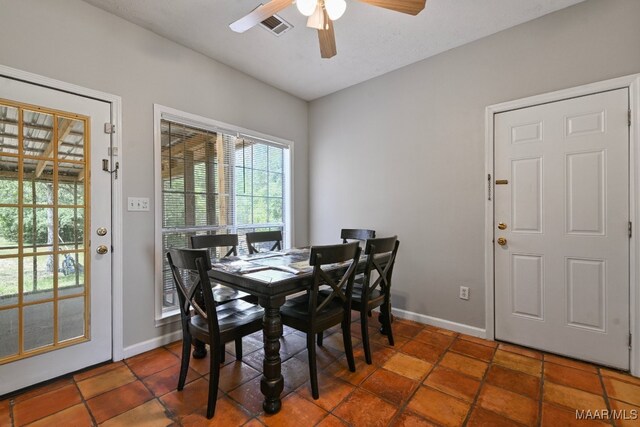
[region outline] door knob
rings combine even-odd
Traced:
[[[107,253],[108,251],[108,249],[106,245],[101,245],[97,247],[96,251],[97,253],[102,255]]]
[[[502,246],[506,245],[507,243],[507,239],[502,237],[501,237],[497,239],[497,243]]]
[[[97,235],[100,236],[105,236],[107,233],[107,228],[103,227],[99,227],[96,231]]]
[[[507,227],[506,223],[502,222],[501,221],[498,225],[498,229],[503,230],[505,230]]]

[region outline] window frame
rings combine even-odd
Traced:
[[[171,310],[165,310],[162,303],[163,293],[163,248],[162,221],[163,216],[162,207],[161,138],[161,121],[166,120],[179,124],[219,133],[235,134],[248,140],[283,148],[283,172],[284,190],[283,197],[284,247],[291,247],[294,240],[293,188],[294,166],[294,142],[289,140],[265,134],[230,124],[158,104],[154,104],[154,171],[155,223],[154,228],[155,238],[154,251],[155,255],[154,276],[154,286],[155,326],[157,327],[179,320],[179,309]],[[230,199],[235,205],[235,181]],[[231,159],[235,173],[235,155],[231,154]],[[238,227],[235,213],[233,227]]]

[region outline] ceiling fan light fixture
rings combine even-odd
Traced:
[[[296,6],[300,13],[304,15],[305,16],[312,16],[317,6],[317,1],[315,0],[296,0]]]
[[[325,17],[323,9],[320,3],[318,2],[315,9],[314,13],[308,18],[307,23],[307,27],[314,28],[318,30],[325,30],[326,28]]]
[[[324,2],[327,13],[330,19],[334,21],[340,18],[344,13],[346,9],[346,0],[325,0]]]

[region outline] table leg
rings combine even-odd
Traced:
[[[273,414],[279,412],[281,405],[280,397],[284,385],[284,381],[281,374],[280,341],[283,330],[280,314],[280,306],[284,303],[285,299],[282,297],[272,299],[260,298],[260,305],[266,310],[263,319],[263,336],[264,348],[263,375],[261,379],[261,391],[265,397],[263,404],[263,408],[266,413]]]

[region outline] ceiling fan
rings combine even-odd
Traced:
[[[308,16],[307,27],[317,29],[322,58],[331,58],[337,54],[333,22],[341,17],[346,9],[346,0],[296,0],[296,6],[303,15]],[[248,14],[229,25],[232,30],[239,33],[244,32],[289,6],[293,3],[294,0],[272,0],[267,3],[259,6]],[[426,0],[359,0],[368,4],[412,15],[416,15],[424,9]]]

